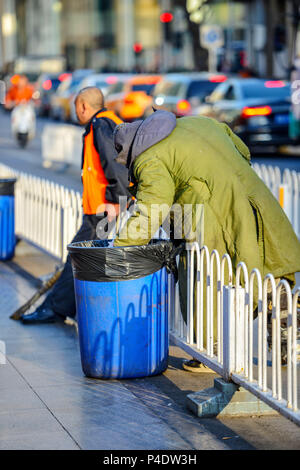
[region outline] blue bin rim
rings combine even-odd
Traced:
[[[80,250],[101,249],[118,249],[133,248],[131,249],[138,248],[148,247],[152,245],[148,245],[150,244],[144,245],[133,245],[111,246],[97,246],[93,245],[93,243],[98,242],[102,242],[100,243],[107,242],[108,245],[108,243],[113,241],[113,239],[109,239],[111,240],[90,240],[78,242],[70,243],[67,247],[68,251],[72,252],[73,248],[75,250],[81,249]],[[88,243],[92,244],[92,245],[88,246],[84,246],[83,243]],[[168,240],[157,240],[157,242],[166,241]]]
[[[157,240],[153,243],[146,245],[108,247],[109,240],[91,240],[71,243],[68,247],[72,265],[74,278],[80,280],[101,282],[105,281],[116,281],[136,279],[152,274],[167,266],[169,272],[175,270],[175,262],[176,252],[172,241],[161,240]]]
[[[1,178],[0,176],[0,183],[15,183],[17,180],[17,178]]]

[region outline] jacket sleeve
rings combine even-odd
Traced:
[[[113,137],[113,130],[116,125],[111,120],[101,117],[93,127],[94,133],[94,144],[99,156],[101,165],[108,183],[105,196],[108,202],[119,203],[119,196],[126,196],[129,200],[130,196],[128,190],[128,171],[124,166],[116,162],[115,160],[117,153],[114,146]]]
[[[164,163],[156,157],[146,158],[138,162],[134,169],[135,177],[138,183],[137,194],[137,202],[133,213],[115,240],[114,246],[147,245],[168,215],[173,204],[175,192],[175,187],[173,179]]]

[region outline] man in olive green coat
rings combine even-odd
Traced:
[[[184,209],[184,205],[190,205],[193,217],[197,225],[199,216],[204,222],[200,231],[188,235],[183,231],[183,237],[207,246],[210,252],[216,248],[220,255],[228,253],[232,260],[234,270],[239,262],[244,261],[250,272],[254,268],[258,268],[263,276],[271,272],[276,278],[285,277],[293,287],[295,280],[294,273],[300,271],[300,244],[288,219],[276,199],[251,167],[249,149],[226,125],[206,117],[188,117],[176,119],[174,115],[165,111],[157,111],[145,120],[118,126],[115,131],[115,145],[119,153],[117,160],[127,166],[132,180],[136,187],[137,208],[114,242],[116,246],[136,245],[147,244],[153,236],[174,203]],[[156,207],[164,205],[159,217]],[[199,206],[201,211],[197,213]]]

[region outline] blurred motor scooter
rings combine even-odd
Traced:
[[[29,141],[35,137],[36,129],[36,118],[35,111],[33,105],[29,102],[25,102],[17,105],[13,110],[11,114],[11,127],[12,133],[18,144],[21,148],[25,148]]]

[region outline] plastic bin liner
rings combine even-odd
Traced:
[[[183,242],[176,246],[170,241],[162,240],[152,240],[149,245],[117,247],[109,247],[110,240],[96,240],[72,243],[68,247],[72,262],[73,272],[75,279],[87,281],[105,282],[138,279],[154,273],[166,266],[168,272],[172,272],[177,280],[176,257],[184,247]]]
[[[10,178],[11,179],[5,178],[7,179],[1,178],[0,179],[0,196],[14,196],[14,188],[16,181],[16,179]]]

